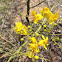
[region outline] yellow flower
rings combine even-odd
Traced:
[[[42,34],[42,38],[44,39],[38,41],[40,42],[38,43],[40,46],[44,46],[44,47],[47,51],[47,47],[45,46],[48,46],[48,37],[45,38]]]
[[[21,34],[26,35],[27,35],[27,31],[25,30],[23,30]]]
[[[15,22],[16,27],[21,27],[22,25],[22,23],[20,22]]]
[[[24,24],[22,27],[23,30],[28,30],[28,29]]]
[[[34,56],[37,61],[39,58],[39,56]]]
[[[38,44],[34,44],[30,43],[28,47],[32,52],[36,53],[40,52],[39,47],[38,49]]]
[[[32,43],[37,44],[37,41],[35,37],[32,37],[31,39]]]
[[[49,9],[50,8],[44,7],[40,12],[43,17],[49,18],[52,13]]]
[[[32,51],[27,51],[26,54],[29,58],[33,58],[34,57],[34,53],[30,52]]]
[[[32,42],[28,44],[27,48],[28,46],[28,52],[26,52],[28,57],[31,58],[33,58],[35,54],[40,52],[39,46],[43,46],[47,51],[48,39],[48,37],[45,38],[42,34],[42,36],[43,40],[40,40],[39,43],[37,41],[35,37],[30,38],[30,39]],[[37,56],[35,56],[35,59],[39,59],[39,57]]]
[[[37,24],[37,22],[41,20],[43,17],[42,15],[38,14],[37,13],[34,17],[34,23]]]
[[[32,11],[32,15],[35,16],[36,12],[37,11]]]
[[[33,44],[31,43],[29,44],[31,48],[38,48],[38,45],[37,44]]]
[[[53,16],[55,15],[53,15],[49,17],[49,24],[52,24],[54,21]]]
[[[34,50],[35,52],[36,53],[40,52],[39,48],[37,48]]]
[[[22,29],[21,26],[22,28],[22,23],[20,22],[15,22],[16,28],[15,26],[14,30],[18,35]]]
[[[24,24],[23,26],[21,22],[15,22],[15,24],[14,31],[18,34],[19,34],[27,35],[27,31],[28,29]]]
[[[29,43],[28,48],[28,50],[32,51],[33,53],[37,53],[41,51],[39,50],[38,46],[39,48],[37,41],[35,37],[32,37],[31,39],[32,43]]]
[[[58,20],[59,16],[58,14],[60,12],[56,12],[58,13],[53,14],[49,17],[49,24],[51,24],[55,21]]]
[[[54,18],[54,20],[58,20],[59,16],[58,13],[59,15],[59,9],[58,12],[54,14],[53,20]]]

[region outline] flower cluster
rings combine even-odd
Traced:
[[[44,47],[47,51],[48,41],[48,37],[45,38],[42,34],[42,38],[43,38],[41,41],[40,39],[38,43],[35,37],[32,37],[31,39],[31,43],[29,43],[28,47],[27,45],[28,49],[28,53],[27,51],[26,54],[29,58],[31,58],[35,57],[35,53],[39,53],[40,51],[39,46],[44,46]]]
[[[49,24],[51,24],[55,21],[58,20],[59,16],[59,14],[58,16],[59,10],[58,12],[54,14],[51,14],[50,18],[49,16]]]
[[[34,11],[32,11],[32,15],[34,16],[34,23],[37,24],[37,22],[41,20],[43,17],[41,14],[36,14],[36,12]]]
[[[34,11],[32,11],[32,15],[34,16],[34,22],[36,25],[38,21],[45,17],[46,18],[49,20],[49,24],[51,24],[55,21],[58,20],[59,16],[58,13],[59,15],[59,10],[57,13],[53,14],[49,9],[50,8],[45,7],[39,12],[42,14],[36,14],[36,12]]]
[[[15,25],[14,30],[17,34],[19,34],[27,35],[27,32],[28,28],[20,22],[15,22],[16,27]]]
[[[43,17],[49,18],[50,17],[52,13],[49,9],[50,8],[44,7],[40,12]]]

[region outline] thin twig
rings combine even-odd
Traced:
[[[1,38],[13,46],[16,46],[10,42],[0,35]]]
[[[58,0],[55,4],[51,9],[51,12],[53,10],[55,6],[59,3],[60,0]]]
[[[27,12],[26,19],[29,24],[29,17],[28,19],[30,7],[30,0],[27,0]]]
[[[62,34],[49,34],[52,35],[62,35]]]
[[[32,7],[29,8],[33,8],[39,5],[44,2],[46,1],[44,0],[45,1],[41,1],[41,2],[37,4]]]

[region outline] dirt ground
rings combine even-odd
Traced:
[[[3,42],[3,46],[4,45],[6,44],[7,46],[7,42],[4,41],[7,40],[13,43],[15,43],[16,40],[18,44],[19,44],[18,40],[19,42],[18,35],[17,37],[15,33],[14,33],[12,28],[10,27],[13,26],[15,22],[20,21],[24,24],[27,22],[26,19],[25,15],[26,17],[26,10],[27,12],[26,8],[27,10],[26,4],[27,6],[26,1],[27,0],[0,0],[0,35],[5,38],[6,39],[4,39],[0,37],[0,44],[0,46],[2,42]],[[44,57],[50,60],[51,61],[46,61],[49,62],[62,62],[62,39],[61,41],[57,41],[61,47],[60,49],[57,45],[54,45],[54,41],[53,43],[51,39],[50,41],[51,41],[49,45],[49,52],[50,52],[52,53],[48,53],[48,52],[44,50],[45,51],[40,50],[42,51],[40,54],[42,53]],[[39,5],[35,7],[30,9],[29,20],[32,21],[32,17],[31,12],[33,10],[37,12],[38,14],[42,8],[46,6],[47,7],[51,9],[55,4],[58,0],[46,0],[46,1]],[[62,17],[62,0],[60,0],[58,4],[57,2],[57,4],[52,11],[54,13],[58,11],[59,9],[59,14],[60,18],[59,16],[59,21],[60,23],[60,20]],[[61,26],[59,27],[57,26],[54,30],[53,32],[56,33],[62,34],[62,20],[61,23],[58,24]],[[31,7],[37,4],[43,0],[30,0],[30,7]],[[9,57],[5,57],[1,59],[0,58],[0,62],[7,62],[8,58]],[[3,47],[1,48],[1,46],[0,47],[0,56],[5,52],[1,52],[1,49],[3,48],[4,50],[5,48],[5,46]],[[40,59],[36,62],[45,62],[45,61]],[[61,40],[62,36],[62,35],[57,35],[57,38],[58,36]],[[32,62],[30,60],[28,61],[26,60],[25,62]],[[20,62],[16,60],[15,62]],[[20,15],[22,12],[22,16]],[[20,45],[17,46],[19,47]],[[13,62],[15,61],[10,61]],[[16,48],[17,50],[17,47]]]

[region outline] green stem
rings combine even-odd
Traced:
[[[17,53],[19,53],[19,52],[25,44],[27,44],[28,41],[27,41],[22,45],[21,45],[17,51],[11,56],[7,62],[11,62],[10,61]]]
[[[38,34],[38,32],[41,28],[42,27],[41,24],[37,30],[36,31],[34,35],[33,33],[33,37],[37,32]]]
[[[61,47],[58,43],[54,41],[56,45],[57,44],[61,49]]]
[[[55,4],[51,9],[51,12],[53,10],[55,6],[59,3],[60,0],[58,0]]]
[[[49,34],[52,35],[62,35],[62,34]]]

